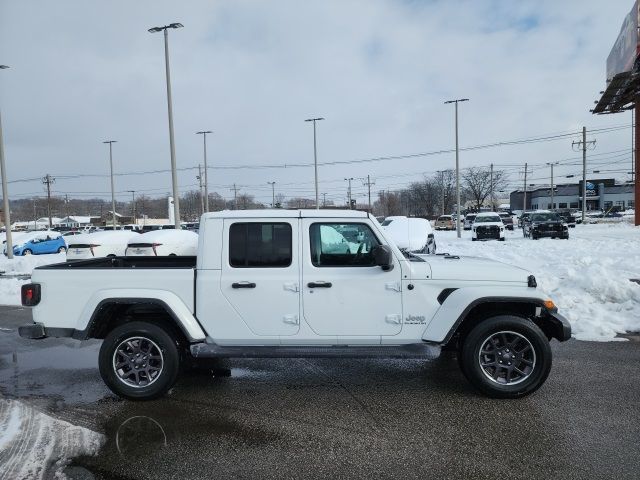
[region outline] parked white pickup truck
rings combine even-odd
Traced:
[[[548,377],[552,361],[549,340],[569,340],[571,328],[548,297],[537,290],[535,278],[525,270],[489,260],[445,255],[404,255],[374,218],[363,212],[320,210],[262,210],[207,213],[201,218],[198,257],[125,257],[85,260],[35,268],[31,283],[22,287],[22,304],[33,307],[33,324],[19,328],[20,335],[27,338],[70,337],[80,340],[103,338],[99,359],[100,374],[113,392],[128,399],[152,399],[165,393],[175,382],[182,364],[190,357],[366,357],[425,358],[440,346],[457,349],[462,373],[481,391],[493,397],[519,397],[535,391]],[[344,248],[335,247],[338,238]]]

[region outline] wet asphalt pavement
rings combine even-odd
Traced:
[[[571,341],[563,344],[553,341],[554,365],[547,383],[534,395],[518,400],[494,400],[478,395],[460,374],[454,354],[446,354],[435,360],[330,360],[326,359],[234,360],[183,375],[167,397],[151,402],[120,401],[104,387],[96,367],[99,343],[52,339],[29,341],[17,337],[17,326],[30,321],[30,311],[17,307],[0,307],[0,396],[25,402],[56,418],[105,434],[107,440],[97,456],[75,458],[65,472],[71,479],[310,478],[418,478],[531,479],[640,478],[640,338],[632,337],[630,341],[603,343]]]

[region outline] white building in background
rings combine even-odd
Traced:
[[[72,228],[80,228],[92,225],[94,221],[99,223],[100,217],[82,216],[69,216],[59,220],[55,225],[59,227]]]

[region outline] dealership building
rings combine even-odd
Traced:
[[[586,189],[586,210],[609,210],[613,208],[620,210],[635,208],[634,196],[635,192],[634,183],[616,183],[614,179],[587,180]],[[578,183],[554,185],[553,200],[552,205],[551,190],[550,185],[533,187],[526,191],[526,209],[546,209],[563,208],[582,209],[582,180]],[[510,193],[510,204],[512,210],[522,210],[524,197],[524,190],[517,190]]]

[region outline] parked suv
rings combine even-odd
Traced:
[[[530,216],[524,223],[523,228],[523,235],[534,240],[544,237],[567,239],[569,238],[568,226],[556,212],[533,212]]]
[[[500,216],[496,213],[492,212],[484,212],[476,215],[472,228],[472,241],[488,239],[496,239],[501,241],[505,241],[505,227]]]
[[[455,221],[451,215],[442,215],[435,221],[435,230],[455,230],[456,228]]]
[[[464,230],[471,230],[473,225],[473,223],[477,215],[478,214],[466,214],[463,221],[463,226]]]
[[[513,231],[514,229],[514,224],[513,217],[507,212],[497,212],[500,217],[506,229]]]

